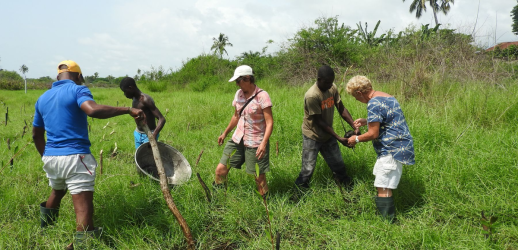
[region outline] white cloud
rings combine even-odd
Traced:
[[[55,65],[59,60],[70,59],[78,61],[87,75],[97,72],[102,76],[110,74],[115,76],[134,75],[138,69],[148,70],[152,67],[177,68],[181,66],[182,61],[195,57],[202,53],[209,53],[213,38],[222,33],[228,36],[230,42],[235,46],[226,48],[231,59],[245,51],[260,51],[271,38],[276,43],[269,46],[269,53],[278,50],[280,43],[284,42],[302,27],[314,25],[314,20],[320,17],[338,16],[338,21],[354,28],[358,22],[367,23],[370,31],[380,19],[379,35],[393,29],[398,32],[413,24],[418,27],[422,24],[435,23],[430,8],[419,20],[415,18],[415,14],[408,11],[410,2],[379,0],[345,1],[341,0],[265,0],[261,1],[243,0],[223,0],[219,1],[207,0],[180,1],[156,0],[152,1],[136,0],[115,2],[102,2],[104,8],[95,15],[75,16],[78,29],[68,33],[56,33],[55,18],[47,18],[44,10],[35,11],[31,17],[33,21],[24,23],[18,14],[9,15],[9,11],[0,12],[0,22],[18,23],[16,31],[6,26],[0,28],[2,34],[11,34],[8,39],[0,39],[0,55],[3,67],[17,69],[23,63],[31,62],[28,77],[37,77],[47,75],[53,76]],[[510,12],[516,1],[481,1],[476,33],[479,43],[488,44],[497,41],[516,40],[516,36],[511,33],[511,23]],[[478,5],[478,1],[456,1],[448,15],[438,14],[439,21],[448,27],[471,33],[476,19]],[[20,46],[30,40],[15,33],[28,29],[22,25],[33,25],[36,21],[38,25],[40,34],[29,48]],[[30,9],[30,3],[23,1],[10,4],[18,9]],[[100,2],[94,2],[83,6],[98,9]],[[54,10],[59,12],[64,7],[59,6]]]

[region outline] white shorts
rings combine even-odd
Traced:
[[[94,157],[90,154],[74,154],[76,155],[58,156],[43,156],[42,160],[44,164],[43,168],[49,181],[49,186],[56,190],[63,190],[68,189],[71,194],[77,194],[84,191],[94,191],[94,186],[96,173],[97,163]]]
[[[375,187],[392,189],[396,189],[400,181],[402,173],[402,163],[394,159],[392,155],[386,155],[378,158],[373,169],[373,173],[376,177],[375,178],[374,185]]]

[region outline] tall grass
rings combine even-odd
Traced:
[[[324,161],[319,156],[310,191],[297,202],[290,202],[291,190],[300,169],[302,145],[301,128],[303,113],[303,97],[311,82],[299,87],[288,87],[275,80],[258,80],[258,86],[268,91],[272,99],[275,125],[270,143],[279,142],[279,156],[271,151],[271,171],[267,176],[270,192],[269,209],[272,213],[272,231],[282,233],[281,249],[377,249],[381,248],[420,249],[440,248],[451,249],[518,249],[518,205],[516,192],[518,169],[517,100],[518,86],[515,81],[487,84],[477,81],[456,82],[446,81],[430,85],[423,96],[405,96],[402,83],[398,81],[382,82],[374,81],[375,88],[395,95],[400,101],[415,141],[416,165],[405,167],[400,185],[394,193],[400,224],[386,225],[375,213],[372,169],[376,155],[370,143],[359,144],[354,151],[345,147],[341,149],[349,173],[355,180],[355,189],[345,194],[350,203],[345,203]],[[181,249],[186,246],[179,226],[165,204],[158,183],[136,175],[132,131],[136,125],[128,115],[105,120],[88,119],[91,126],[92,153],[99,160],[99,151],[109,152],[117,142],[119,154],[111,159],[105,152],[103,174],[97,176],[95,198],[95,224],[105,228],[102,239],[97,242],[98,249]],[[253,177],[234,169],[229,173],[229,188],[227,194],[215,191],[212,204],[207,202],[203,189],[194,177],[187,183],[172,190],[175,202],[191,229],[199,249],[268,249],[272,246],[265,232],[266,218],[261,200],[256,197]],[[64,197],[58,224],[42,232],[39,228],[39,203],[45,200],[50,192],[39,155],[31,144],[14,161],[14,166],[5,168],[0,179],[0,224],[0,249],[60,249],[71,241],[75,217],[70,196]],[[233,83],[219,80],[202,92],[178,88],[152,94],[158,108],[165,114],[167,108],[167,122],[159,140],[178,149],[193,164],[202,148],[205,152],[196,170],[208,182],[214,178],[214,170],[224,149],[217,146],[217,138],[227,125],[233,112],[231,102],[237,86]],[[28,134],[21,138],[24,120],[31,124],[35,100],[44,91],[2,91],[0,95],[0,123],[8,106],[10,120],[7,126],[0,124],[0,152],[4,166],[14,153],[14,147],[21,147],[30,139]],[[131,105],[119,89],[91,89],[98,103],[110,105]],[[484,238],[480,221],[480,211],[499,217],[501,223],[491,241]],[[344,104],[355,118],[366,116],[366,107],[349,96],[343,95]],[[334,127],[338,132],[342,128],[336,116]],[[11,140],[11,150],[7,149],[6,138]],[[140,185],[133,187],[131,181]]]

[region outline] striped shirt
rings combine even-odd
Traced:
[[[255,90],[251,97],[258,93],[250,103],[245,107],[239,120],[232,139],[236,144],[243,140],[245,146],[251,148],[257,148],[263,140],[266,128],[266,122],[264,116],[263,109],[267,108],[272,106],[271,100],[268,93],[258,87]],[[232,104],[236,109],[238,113],[239,113],[248,99],[246,100],[243,92],[240,88],[236,93]]]

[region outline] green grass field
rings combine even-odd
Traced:
[[[518,249],[518,85],[514,82],[499,85],[447,83],[433,85],[419,97],[404,98],[399,83],[374,84],[375,88],[395,95],[401,104],[415,142],[416,165],[405,167],[400,185],[394,193],[399,224],[387,224],[378,218],[373,198],[375,194],[372,171],[376,156],[370,142],[359,144],[354,151],[341,147],[349,174],[355,179],[354,189],[344,195],[347,203],[332,179],[332,174],[320,156],[310,189],[298,202],[290,201],[294,181],[300,169],[302,140],[303,96],[309,86],[289,87],[263,79],[257,85],[269,92],[273,102],[274,130],[271,139],[271,172],[267,175],[270,191],[269,208],[272,214],[273,232],[281,235],[281,249]],[[255,182],[243,171],[230,171],[228,193],[216,192],[212,203],[207,203],[202,187],[194,175],[198,171],[207,184],[211,183],[223,149],[217,145],[217,138],[227,125],[233,112],[231,102],[237,88],[235,84],[221,82],[202,92],[170,87],[165,93],[151,93],[167,121],[159,139],[183,152],[193,168],[193,176],[189,182],[172,190],[173,199],[190,227],[198,249],[272,249],[266,231],[266,214],[261,200],[255,192]],[[135,168],[133,134],[135,124],[128,115],[104,120],[89,119],[92,154],[99,160],[99,151],[104,150],[103,174],[97,174],[95,199],[95,224],[104,228],[104,233],[97,245],[97,249],[185,249],[186,243],[178,223],[167,207],[158,183],[137,175]],[[7,164],[17,148],[19,152],[31,139],[34,104],[43,91],[0,91],[0,149],[2,168],[0,183],[0,249],[61,249],[71,241],[75,228],[75,217],[70,195],[63,199],[58,224],[43,231],[39,227],[39,203],[47,199],[50,189],[39,155],[31,142],[15,159],[12,167]],[[91,90],[98,103],[109,105],[131,105],[119,89],[95,89]],[[366,106],[343,93],[342,99],[354,118],[366,117]],[[498,217],[494,233],[486,240],[480,222],[481,212]],[[193,166],[201,149],[204,153],[198,167]],[[343,131],[336,114],[334,130]],[[118,154],[112,158],[109,153],[118,146]],[[7,106],[9,110],[9,122],[4,123]],[[22,139],[24,121],[28,126]],[[130,181],[141,185],[131,188]],[[278,156],[274,147],[278,141]],[[11,149],[6,148],[9,138]]]

